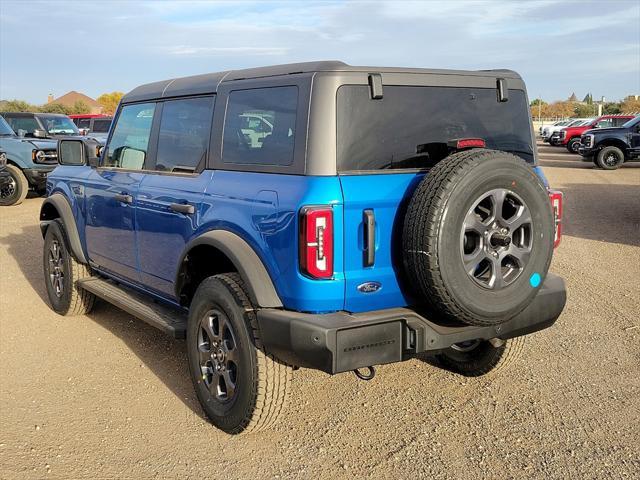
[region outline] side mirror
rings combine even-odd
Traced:
[[[32,132],[32,136],[35,138],[47,138],[47,136],[48,136],[46,131],[41,129],[36,129]]]
[[[80,166],[85,165],[97,166],[97,160],[96,153],[97,141],[90,139],[60,139],[58,142],[58,161],[60,165]]]

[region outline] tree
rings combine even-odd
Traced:
[[[96,100],[103,108],[103,113],[112,115],[114,114],[121,99],[125,93],[116,91],[115,92],[107,93],[100,95]]]
[[[71,107],[70,112],[72,114],[85,114],[90,113],[90,109],[88,105],[84,102],[81,100],[79,100],[74,103],[73,107]]]
[[[597,107],[593,105],[588,104],[584,104],[576,103],[574,109],[574,113],[576,117],[588,117],[592,116],[597,115]]]
[[[39,109],[44,113],[54,113],[67,114],[71,113],[69,109],[63,105],[58,103],[48,103],[44,105]]]
[[[543,107],[548,104],[547,103],[541,99],[533,99],[535,100],[531,101],[530,105],[532,108],[537,106],[540,105]]]
[[[618,114],[622,113],[621,104],[622,103],[616,102],[608,102],[604,104],[603,109],[603,114],[611,115]]]
[[[620,108],[621,108],[622,113],[629,114],[636,113],[640,113],[640,97],[634,96],[627,96],[621,104]]]
[[[21,100],[14,100],[16,99],[8,101],[3,101],[2,104],[1,110],[7,112],[36,112],[40,110],[37,106],[33,105]]]

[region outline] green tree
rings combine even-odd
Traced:
[[[104,114],[114,114],[121,99],[125,93],[116,91],[115,92],[107,93],[101,95],[95,100],[102,106]]]
[[[577,103],[574,108],[574,113],[576,117],[588,117],[592,116],[597,115],[597,107],[593,105],[587,104],[583,104]]]
[[[39,107],[28,103],[28,102],[16,99],[8,101],[3,101],[1,107],[1,111],[10,112],[35,112],[39,111]]]
[[[71,113],[69,109],[63,105],[58,103],[48,103],[44,105],[39,109],[44,113],[54,113],[67,114]]]
[[[531,101],[530,105],[532,108],[537,106],[540,105],[543,107],[549,104],[543,100],[541,99],[533,99],[535,100]]]
[[[90,109],[88,105],[84,102],[81,100],[79,100],[74,103],[73,107],[71,107],[70,112],[72,114],[85,114],[90,113]]]
[[[603,114],[613,115],[622,113],[621,104],[622,103],[616,102],[608,102],[604,104],[603,109]]]

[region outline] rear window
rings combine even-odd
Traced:
[[[298,90],[297,86],[287,86],[236,91],[231,92],[229,96],[223,136],[223,152],[222,157],[224,163],[281,166],[292,165],[294,157],[294,144]]]
[[[531,164],[535,161],[528,106],[525,93],[520,90],[510,90],[508,102],[498,102],[495,89],[441,87],[385,86],[383,99],[371,100],[368,86],[347,85],[339,88],[337,96],[337,169],[342,172],[410,168],[428,168],[449,154],[448,142],[465,138],[480,138],[484,140],[487,148],[512,152]]]
[[[95,119],[93,125],[93,130],[91,131],[98,133],[107,133],[109,130],[111,123],[111,119]]]

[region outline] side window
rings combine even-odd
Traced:
[[[35,130],[41,128],[38,123],[36,119],[32,117],[5,117],[6,120],[10,125],[14,131],[14,132],[18,133],[19,130],[24,130],[28,133],[31,133]]]
[[[599,121],[596,126],[598,128],[608,128],[613,126],[613,122],[612,119],[604,119],[600,121]]]
[[[79,119],[74,119],[74,121],[78,127],[79,128],[83,129],[87,129],[90,128],[90,119],[88,118],[83,118]]]
[[[146,158],[155,108],[155,103],[145,103],[123,106],[119,116],[111,140],[108,146],[107,155],[103,162],[103,166],[110,167],[137,170],[142,169]]]
[[[166,101],[163,106],[158,142],[155,170],[170,172],[195,172],[200,165],[204,165],[208,148],[213,111],[214,97],[202,97],[189,99]]]
[[[616,118],[614,119],[613,120],[613,126],[618,127],[622,126],[622,125],[628,121],[629,121],[629,118]]]
[[[92,131],[98,133],[107,133],[111,124],[111,120],[109,119],[95,119],[93,123],[93,126]]]
[[[298,90],[297,86],[289,86],[235,91],[231,92],[229,96],[224,128],[222,159],[224,163],[285,166],[293,164],[294,154],[294,145]]]

